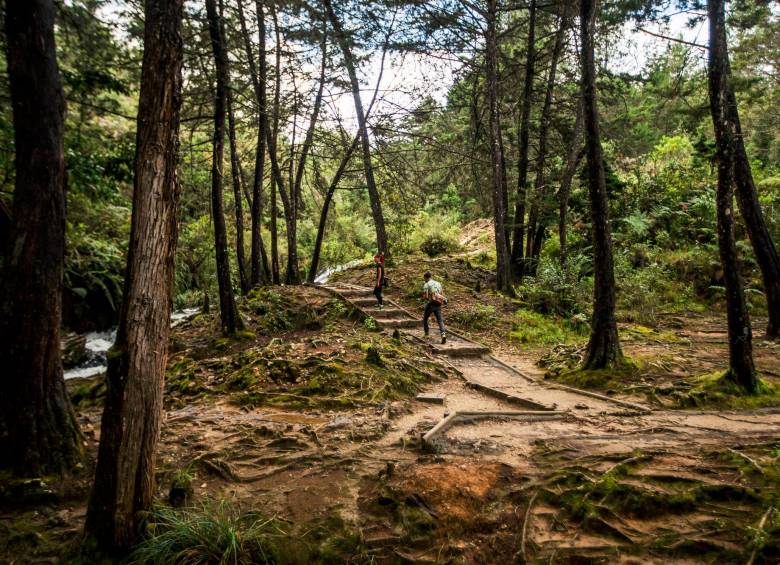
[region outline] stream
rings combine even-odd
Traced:
[[[108,330],[86,333],[86,359],[76,367],[64,371],[64,379],[84,378],[91,377],[105,372],[107,365],[107,351],[113,344],[116,338],[117,326]],[[200,308],[187,308],[171,313],[171,328],[195,315]]]
[[[357,259],[341,265],[328,268],[318,274],[314,280],[314,284],[327,284],[331,276],[336,273],[341,272],[360,265],[364,263],[365,261],[361,259]]]
[[[86,359],[77,366],[64,371],[64,379],[87,378],[105,372],[107,365],[106,353],[115,341],[117,328],[116,326],[108,330],[89,332],[85,334],[86,340]],[[328,268],[318,274],[315,280],[315,284],[326,284],[333,274],[352,268],[361,264],[365,260],[357,259],[347,263]],[[171,313],[171,326],[173,327],[196,314],[200,310],[197,308],[187,308]]]

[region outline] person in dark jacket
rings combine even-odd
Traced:
[[[385,278],[384,257],[384,253],[379,253],[374,256],[375,269],[374,286],[373,293],[377,300],[377,308],[381,310],[383,307],[383,298],[382,294]]]

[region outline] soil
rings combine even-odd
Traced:
[[[507,340],[515,304],[491,292],[471,292],[476,284],[489,289],[490,273],[464,266],[461,256],[437,261],[439,270],[466,269],[468,286],[450,285],[451,310],[489,303],[499,314],[492,326],[453,334],[445,351],[415,328],[375,330],[362,320],[380,315],[366,306],[333,316],[334,293],[356,288],[365,273],[359,269],[345,273],[330,290],[309,287],[280,290],[243,310],[255,333],[233,341],[214,340],[216,321],[207,315],[176,328],[169,367],[165,420],[158,452],[158,500],[165,505],[174,475],[184,469],[193,477],[191,503],[220,499],[285,521],[294,537],[323,562],[594,563],[678,563],[779,562],[780,540],[777,512],[780,481],[780,408],[682,410],[670,394],[658,394],[697,375],[722,369],[726,345],[717,313],[669,315],[649,332],[622,325],[626,352],[647,362],[620,387],[597,395],[563,387],[536,364],[551,347],[525,347]],[[99,382],[78,384],[79,416],[90,458],[82,471],[61,482],[45,481],[14,499],[6,487],[0,506],[0,563],[57,563],[76,555],[99,433]],[[564,414],[551,418],[492,418],[458,421],[427,443],[421,437],[448,414],[522,411],[512,399],[521,399]],[[401,306],[417,308],[411,292],[422,264],[392,270],[394,288],[387,294]],[[765,380],[780,374],[777,344],[758,340],[756,360]],[[340,357],[338,392],[316,388],[323,374],[317,367]],[[290,314],[282,330],[266,331],[269,313],[260,303],[269,300]],[[489,346],[493,355],[458,356],[458,350],[473,346],[470,337]],[[444,405],[414,400],[418,392],[444,395]],[[316,549],[338,537],[338,552],[326,558]],[[369,364],[366,344],[377,349],[382,367]],[[312,324],[299,316],[302,306],[324,322]],[[276,358],[292,363],[283,374],[271,369]],[[248,378],[242,362],[257,368]],[[192,359],[194,370],[181,370]]]

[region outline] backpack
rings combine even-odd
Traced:
[[[389,282],[387,278],[388,277],[382,276],[381,281],[381,286],[382,288],[386,288],[389,286]]]
[[[444,305],[448,303],[448,301],[446,297],[443,293],[444,292],[436,292],[432,294],[431,299],[434,302],[441,305]]]

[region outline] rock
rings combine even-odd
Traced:
[[[88,356],[86,349],[86,336],[73,333],[65,334],[61,339],[61,350],[63,366],[66,370],[77,366],[86,360]]]
[[[443,404],[445,400],[445,395],[441,394],[431,393],[421,393],[415,396],[418,401],[437,404]]]
[[[5,486],[0,489],[0,501],[14,505],[26,505],[31,504],[36,505],[53,503],[58,500],[58,496],[46,482],[40,478],[33,478],[31,479],[17,479],[9,481]]]
[[[322,427],[322,431],[328,432],[333,431],[353,425],[353,418],[346,416],[337,416],[329,422]]]

